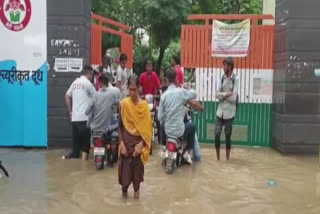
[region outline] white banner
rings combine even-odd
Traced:
[[[250,18],[240,23],[234,24],[228,24],[215,20],[213,21],[212,38],[212,56],[217,57],[225,57],[229,56],[236,57],[247,57],[250,41]]]

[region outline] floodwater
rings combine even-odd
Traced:
[[[141,187],[141,197],[139,201],[134,201],[132,190],[129,194],[129,198],[125,200],[121,198],[121,189],[117,181],[117,170],[108,168],[102,171],[96,171],[92,161],[85,162],[78,160],[62,160],[61,156],[66,151],[58,150],[12,150],[4,149],[0,150],[0,157],[11,175],[10,179],[0,179],[0,214],[31,214],[44,213],[55,214],[74,213],[78,214],[87,213],[124,213],[137,214],[141,213],[156,214],[245,214],[252,213],[265,214],[286,213],[291,214],[320,213],[320,170],[317,157],[284,156],[268,148],[254,148],[240,147],[234,148],[232,152],[231,161],[216,161],[213,147],[202,148],[202,162],[191,166],[184,166],[178,169],[171,175],[166,175],[160,164],[158,150],[151,158],[145,169],[145,181]]]

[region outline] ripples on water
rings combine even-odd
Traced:
[[[224,160],[216,162],[214,148],[202,148],[202,162],[191,166],[184,166],[176,170],[173,175],[166,175],[160,164],[159,157],[157,153],[152,156],[145,170],[145,181],[141,187],[141,201],[133,201],[132,196],[132,188],[127,201],[121,198],[121,189],[117,182],[117,170],[108,168],[102,171],[96,171],[92,161],[84,162],[77,160],[62,161],[61,156],[65,151],[57,150],[53,151],[31,150],[0,150],[0,158],[9,170],[11,178],[0,180],[0,214],[27,214],[48,213],[53,214],[76,213],[125,213],[136,214],[140,213],[157,214],[224,214],[240,214],[257,213],[261,214],[288,213],[293,214],[320,213],[320,168],[316,157],[282,156],[277,152],[267,148],[238,148],[232,149],[232,160],[228,162]],[[268,181],[273,181],[275,185],[268,186]]]

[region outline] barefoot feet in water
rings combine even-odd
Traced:
[[[122,196],[125,200],[128,196],[128,193],[126,192],[122,192]]]
[[[140,195],[139,191],[138,191],[134,193],[134,198],[135,200],[139,200],[140,196]]]

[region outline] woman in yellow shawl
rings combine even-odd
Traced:
[[[122,193],[123,197],[127,197],[128,188],[132,182],[135,193],[134,194],[134,198],[139,200],[139,195],[140,183],[143,182],[144,172],[144,165],[147,161],[149,154],[151,142],[152,126],[151,114],[147,103],[138,97],[138,77],[135,75],[131,75],[128,80],[128,88],[130,97],[124,99],[120,102],[119,121],[119,131],[120,153],[118,173],[119,173],[119,184],[122,185]]]

